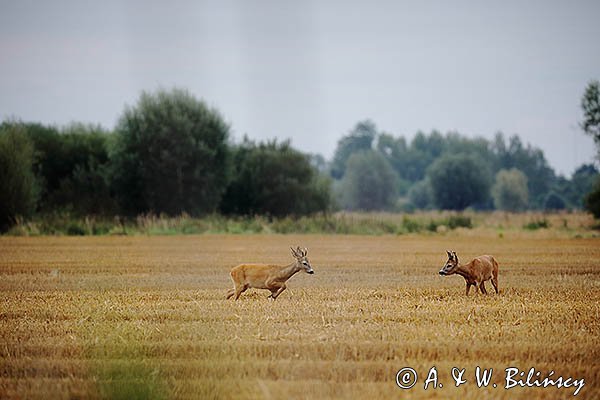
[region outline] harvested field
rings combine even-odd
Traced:
[[[525,233],[501,238],[471,235],[372,236],[302,235],[230,235],[103,237],[0,237],[0,398],[276,398],[463,398],[572,398],[576,387],[517,387],[505,389],[505,368],[514,367],[526,373],[533,367],[542,381],[554,369],[553,378],[585,379],[577,398],[600,399],[600,238],[560,239]],[[229,269],[241,262],[290,263],[290,245],[307,246],[315,275],[297,273],[277,301],[267,301],[268,291],[249,290],[236,302],[224,298],[231,285]],[[464,296],[465,282],[460,276],[440,277],[437,273],[446,260],[446,249],[455,250],[463,263],[480,254],[493,254],[500,263],[500,294]],[[396,385],[396,372],[407,366],[418,372],[418,384],[404,391]],[[494,368],[490,386],[479,388],[475,381],[475,367]],[[425,380],[434,365],[443,387],[423,389]],[[451,368],[464,368],[467,382],[455,388]]]

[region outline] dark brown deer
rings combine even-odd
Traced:
[[[274,300],[287,288],[285,282],[298,272],[302,270],[309,274],[313,274],[314,272],[307,257],[307,249],[301,249],[298,247],[295,249],[291,248],[292,255],[296,260],[290,264],[282,266],[278,265],[264,264],[240,264],[232,269],[230,274],[235,288],[228,290],[227,299],[235,295],[235,300],[237,300],[241,294],[249,288],[266,289],[272,292],[268,297]]]
[[[488,280],[490,280],[497,294],[499,293],[498,284],[498,264],[493,256],[487,255],[480,256],[475,258],[467,264],[461,265],[455,251],[447,251],[448,259],[444,267],[439,272],[440,275],[445,276],[455,274],[461,275],[466,280],[466,295],[468,296],[470,288],[473,285],[479,288],[482,294],[487,294],[484,283]]]

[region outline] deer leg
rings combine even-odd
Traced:
[[[487,294],[487,292],[485,288],[484,281],[482,281],[479,285],[480,290],[482,294]]]
[[[272,298],[275,299],[286,289],[286,285],[284,284],[281,286],[280,286],[278,290],[273,294],[272,293]]]
[[[229,289],[227,293],[227,295],[226,299],[228,299],[232,297],[235,293],[235,289]]]
[[[247,290],[249,286],[247,285],[242,285],[244,286],[240,286],[236,287],[235,294],[235,301],[236,299],[237,301],[241,294],[242,293]]]
[[[470,295],[469,294],[470,289],[470,285],[467,281],[466,286],[466,296]]]
[[[491,282],[495,290],[496,294],[499,294],[498,283],[498,282],[497,278],[493,278],[492,277]]]

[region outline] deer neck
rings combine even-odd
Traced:
[[[455,271],[455,273],[464,277],[465,278],[470,278],[471,274],[471,272],[469,268],[468,269],[468,264],[465,265],[461,264],[460,263]]]
[[[284,266],[280,269],[279,274],[278,274],[281,279],[286,280],[288,279],[295,274],[300,271],[300,267],[299,267],[297,262],[294,262],[290,264],[285,266]]]

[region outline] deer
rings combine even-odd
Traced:
[[[482,294],[488,294],[484,284],[486,280],[490,280],[497,294],[499,293],[498,284],[498,264],[493,256],[487,255],[478,256],[468,263],[463,265],[460,264],[455,251],[447,251],[448,259],[444,267],[439,272],[440,275],[445,276],[456,274],[460,275],[466,280],[466,295],[468,296],[471,285],[478,287]]]
[[[314,274],[314,271],[307,257],[308,248],[301,249],[298,245],[297,249],[290,247],[293,258],[296,260],[290,264],[281,266],[269,264],[241,264],[233,268],[230,273],[235,288],[229,290],[226,298],[228,299],[235,295],[235,300],[237,300],[243,292],[250,288],[265,289],[272,291],[268,298],[274,300],[286,289],[286,281],[298,272],[303,271],[309,274]]]

